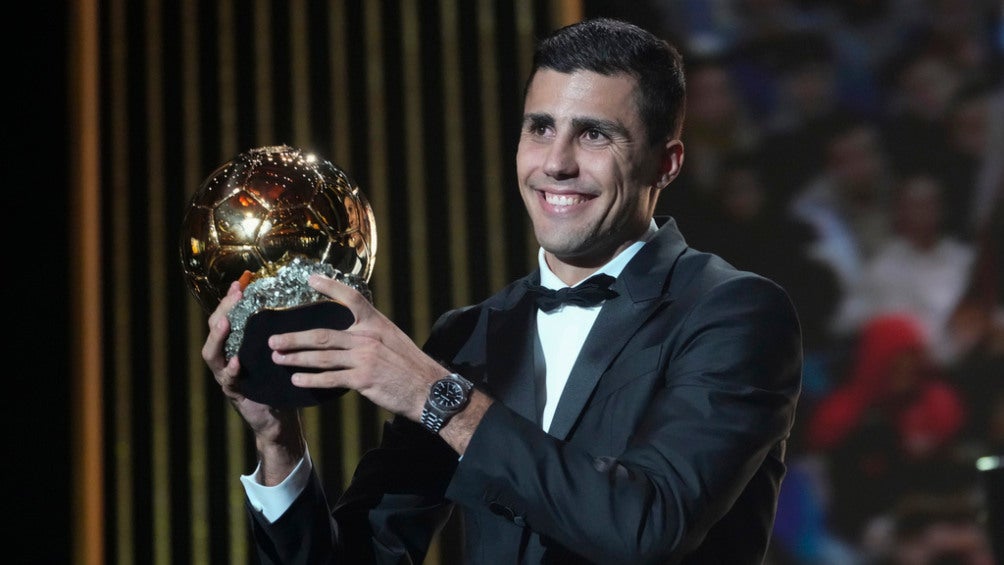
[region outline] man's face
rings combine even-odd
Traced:
[[[539,243],[545,250],[549,265],[560,276],[560,263],[579,268],[599,267],[640,237],[649,225],[659,190],[675,177],[682,162],[682,145],[676,140],[650,145],[635,102],[636,79],[627,75],[605,76],[587,70],[568,74],[542,68],[534,76],[526,95],[522,130],[516,158],[519,187]]]

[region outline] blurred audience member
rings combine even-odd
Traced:
[[[1004,80],[999,80],[987,100],[986,141],[984,154],[976,181],[970,214],[977,238],[985,231],[993,220],[993,213],[999,213],[1004,199],[1004,161],[1001,157],[1004,153]],[[1004,52],[1004,12],[1001,18],[1001,48]],[[1004,54],[1002,54],[1002,63],[1004,63]]]
[[[814,32],[793,34],[788,39],[788,44],[774,58],[776,62],[777,103],[766,130],[762,144],[764,178],[779,205],[786,205],[796,190],[803,187],[823,169],[827,135],[839,125],[855,119],[858,114],[843,104],[837,90],[837,81],[833,50],[826,36]]]
[[[741,97],[746,103],[751,116],[761,124],[770,119],[778,109],[778,67],[780,59],[788,56],[792,50],[800,47],[791,37],[818,29],[823,20],[819,12],[803,2],[788,0],[737,0],[732,7],[732,13],[740,24],[733,36],[730,53],[730,61]]]
[[[922,9],[915,3],[875,0],[850,2],[831,0],[824,0],[818,3],[827,5],[828,18],[822,30],[834,45],[839,95],[844,104],[859,113],[873,118],[882,112],[883,95],[881,83],[881,73],[885,64],[901,46],[909,31],[920,22]]]
[[[687,118],[682,138],[686,148],[686,170],[675,180],[672,189],[663,192],[658,204],[660,213],[673,215],[682,230],[687,230],[689,240],[700,239],[707,231],[717,229],[714,220],[714,192],[720,183],[722,161],[726,155],[738,151],[748,151],[757,146],[759,133],[747,117],[736,93],[727,67],[717,58],[702,59],[698,58],[687,63]]]
[[[948,134],[945,146],[935,162],[931,164],[931,169],[940,178],[945,189],[945,229],[956,237],[970,241],[976,237],[978,217],[976,212],[978,188],[981,176],[985,175],[984,161],[993,158],[989,152],[992,129],[992,97],[996,92],[982,80],[963,84],[949,106],[946,125]],[[998,155],[1004,155],[1004,147],[998,144]],[[1003,120],[1004,116],[996,116]]]
[[[797,219],[813,226],[818,238],[813,246],[812,255],[829,265],[838,276],[842,297],[831,325],[834,335],[838,338],[853,333],[855,320],[848,319],[846,300],[859,283],[865,264],[890,237],[890,202],[893,179],[886,160],[883,147],[874,126],[866,121],[851,121],[839,125],[828,137],[825,154],[825,167],[820,175],[797,194],[790,206],[790,212]]]
[[[949,320],[967,289],[975,254],[971,246],[945,232],[943,222],[943,190],[937,178],[925,173],[917,173],[904,178],[897,188],[893,213],[894,236],[881,247],[873,257],[866,262],[860,282],[852,291],[847,302],[846,322],[856,327],[875,315],[893,312],[907,312],[917,317],[922,324],[933,354],[939,362],[948,364],[956,357],[959,347],[949,326]]]
[[[999,27],[1002,7],[999,0],[930,0],[922,3],[924,7],[924,20],[904,39],[904,45],[913,45],[915,49],[938,56],[964,77],[980,77],[993,70],[994,57],[1001,54],[994,49],[999,49],[1000,38],[992,36],[995,24]]]
[[[825,458],[828,485],[832,489],[828,498],[829,523],[838,536],[852,544],[861,543],[862,535],[871,522],[890,510],[903,493],[918,491],[939,481],[942,465],[951,458],[952,448],[965,423],[965,409],[960,394],[939,371],[930,357],[921,325],[910,315],[884,315],[872,320],[862,328],[851,372],[840,386],[820,401],[806,423],[806,449]]]
[[[775,565],[865,565],[865,557],[860,548],[837,535],[830,526],[827,501],[831,490],[825,467],[825,460],[817,454],[788,453],[787,472],[780,489],[774,527],[774,536],[771,544],[768,563]]]
[[[877,565],[995,565],[990,540],[981,522],[980,516],[982,508],[979,498],[969,491],[960,489],[957,493],[939,494],[928,494],[918,493],[904,497],[891,514],[888,526],[884,531],[875,533],[875,538],[868,540],[867,551],[870,563]]]
[[[914,169],[917,165],[937,162],[943,150],[948,133],[946,118],[949,106],[961,82],[958,72],[945,60],[935,54],[912,49],[891,64],[889,74],[892,81],[888,92],[887,113],[881,125],[884,143],[887,148],[891,166],[897,174],[903,174]]]
[[[968,290],[950,320],[952,334],[959,348],[959,357],[951,367],[956,384],[964,394],[971,413],[971,418],[965,437],[975,456],[990,454],[1004,455],[1004,205],[1002,200],[978,239],[978,252],[972,268]]]

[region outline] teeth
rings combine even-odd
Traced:
[[[545,199],[549,204],[557,206],[569,206],[588,200],[584,197],[574,195],[545,193]]]

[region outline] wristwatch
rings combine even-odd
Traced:
[[[456,373],[452,373],[433,383],[419,422],[428,430],[433,433],[437,433],[451,418],[465,408],[470,399],[471,392],[474,387],[473,383]]]

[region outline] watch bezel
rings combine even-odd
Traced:
[[[439,380],[434,383],[430,392],[429,399],[436,408],[445,412],[450,412],[461,409],[466,403],[469,390],[455,378],[445,378]]]

